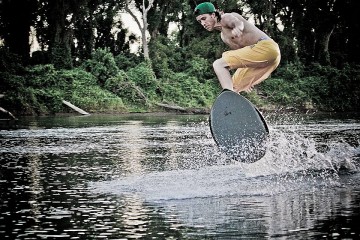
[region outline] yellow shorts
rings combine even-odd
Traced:
[[[222,57],[226,62],[230,69],[237,69],[232,78],[233,81],[234,91],[238,92],[249,89],[251,87],[259,83],[269,77],[271,73],[276,69],[280,62],[281,56],[279,47],[277,43],[271,39],[267,39],[265,40],[261,40],[257,43],[253,45],[245,47],[240,49],[227,51],[223,53]]]

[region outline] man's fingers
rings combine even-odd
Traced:
[[[241,30],[238,28],[234,28],[232,31],[233,36],[238,37],[241,35]]]

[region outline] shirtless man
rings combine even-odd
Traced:
[[[218,59],[213,63],[213,67],[219,81],[223,89],[228,89],[236,92],[247,91],[251,91],[252,87],[269,77],[271,73],[276,69],[279,64],[281,56],[278,44],[262,31],[250,23],[237,13],[220,13],[216,11],[214,5],[208,1],[200,4],[196,7],[194,12],[196,19],[206,30],[210,31],[217,30],[221,32],[221,38],[232,50],[223,53],[222,58]],[[231,78],[230,69],[238,69]]]

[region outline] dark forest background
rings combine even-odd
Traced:
[[[219,33],[208,33],[194,20],[193,9],[202,1],[186,0],[153,1],[123,0],[0,0],[0,93],[5,95],[0,100],[0,106],[16,114],[29,115],[51,114],[68,111],[61,101],[66,100],[90,112],[133,112],[156,111],[166,104],[190,109],[209,108],[221,89],[212,70],[212,63],[227,48],[221,41]],[[356,18],[360,3],[356,0],[262,0],[222,1],[212,1],[217,8],[226,12],[235,11],[240,13],[273,38],[280,46],[282,57],[280,65],[271,77],[256,87],[254,92],[244,94],[260,108],[269,110],[292,109],[331,111],[359,111],[360,42],[357,37],[360,23]],[[137,10],[140,14],[137,19],[143,38],[133,34],[131,29],[126,29],[119,15],[125,13],[134,14]],[[31,53],[31,33],[35,33],[40,49]],[[140,44],[139,52],[130,52],[130,45],[135,42]],[[177,25],[178,31],[168,33],[170,23]]]

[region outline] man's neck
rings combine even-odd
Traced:
[[[222,30],[222,26],[220,22],[217,22],[214,27],[215,30],[221,31]]]

